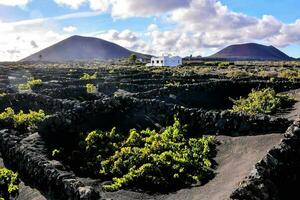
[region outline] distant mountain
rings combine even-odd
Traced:
[[[55,62],[78,61],[85,61],[105,59],[111,59],[128,58],[132,53],[136,54],[138,58],[150,58],[151,56],[131,51],[114,43],[109,42],[101,39],[90,37],[72,36],[47,48],[25,58],[20,61],[44,61]]]
[[[227,47],[213,55],[208,58],[234,60],[292,60],[294,59],[290,57],[284,53],[273,46],[267,46],[259,44],[253,43],[246,43],[248,44],[244,44],[232,45]]]

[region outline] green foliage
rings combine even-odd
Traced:
[[[211,174],[211,160],[212,154],[211,149],[214,137],[192,138],[186,138],[187,134],[185,126],[181,125],[178,119],[175,118],[174,125],[166,128],[163,132],[159,133],[153,130],[148,129],[141,131],[134,129],[130,130],[128,138],[125,138],[115,132],[115,127],[109,132],[104,132],[99,130],[89,133],[85,140],[85,147],[87,155],[92,157],[91,162],[94,166],[94,169],[98,169],[99,173],[101,177],[112,181],[111,184],[104,185],[104,189],[112,191],[129,186],[133,186],[148,189],[166,190],[193,184],[206,178]]]
[[[252,115],[257,114],[263,113],[264,114],[271,114],[273,113],[279,108],[292,104],[293,100],[290,96],[286,95],[281,95],[277,94],[274,90],[270,88],[265,88],[267,89],[257,90],[253,90],[250,94],[249,93],[247,98],[241,98],[237,100],[231,100],[235,103],[230,111],[233,112],[244,112]]]
[[[0,168],[0,199],[9,199],[11,195],[12,196],[15,195],[18,191],[18,185],[19,183],[18,174],[13,172],[14,171],[9,170],[6,168]]]
[[[35,129],[36,127],[35,123],[44,119],[46,116],[43,110],[39,110],[38,112],[30,110],[28,114],[26,114],[21,110],[17,115],[15,112],[11,107],[7,107],[4,112],[0,113],[0,120],[8,119],[12,119],[14,123],[14,126],[17,127],[21,125],[25,125],[26,127],[30,127],[31,129]]]
[[[92,75],[88,75],[90,74],[85,73],[81,76],[80,80],[93,80],[97,78],[97,72],[96,72]]]
[[[230,78],[245,77],[252,75],[246,71],[237,69],[233,69],[235,70],[230,70],[226,72],[226,76]]]
[[[3,97],[7,95],[7,93],[1,92],[0,93],[0,97]]]
[[[31,79],[27,81],[27,84],[31,85],[29,86],[37,85],[41,85],[43,83],[41,79]]]
[[[18,87],[19,92],[20,91],[24,91],[31,90],[31,88],[29,84],[25,83],[26,84],[19,84]]]
[[[209,62],[205,62],[204,65],[209,66],[218,66],[220,62],[216,61],[207,61]]]
[[[220,62],[219,64],[218,62],[218,67],[222,68],[226,67],[230,67],[229,66],[234,64],[235,63],[225,62]]]
[[[136,54],[131,54],[129,57],[129,62],[132,63],[136,63],[137,58]]]
[[[97,91],[97,89],[95,85],[93,84],[86,84],[86,87],[87,93],[96,93]]]
[[[52,153],[51,154],[53,158],[57,158],[60,154],[61,153],[60,150],[56,149],[52,150]]]
[[[175,82],[168,82],[163,86],[168,87],[179,87],[180,86],[180,82],[179,82],[173,81]]]
[[[281,71],[280,70],[279,76],[283,78],[293,79],[298,78],[300,78],[300,70],[294,70],[286,69]]]
[[[18,90],[20,91],[24,91],[31,90],[31,87],[35,85],[41,85],[43,83],[41,79],[34,79],[33,78],[29,79],[26,83],[22,84],[19,84],[18,86]]]
[[[198,73],[209,73],[213,71],[211,67],[199,67],[197,70]]]

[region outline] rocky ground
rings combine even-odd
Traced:
[[[41,193],[38,189],[31,187],[33,186],[28,185],[22,181],[21,181],[19,185],[19,193],[17,198],[15,199],[18,200],[46,200],[51,198],[47,197]],[[0,168],[5,167],[7,167],[4,163],[0,153]]]

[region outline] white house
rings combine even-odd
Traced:
[[[172,56],[174,57],[166,56],[162,56],[160,57],[152,57],[151,59],[151,63],[147,64],[147,66],[168,66],[173,67],[177,66],[182,65],[182,58],[178,56]]]

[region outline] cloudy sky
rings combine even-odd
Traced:
[[[268,45],[273,45],[279,48],[291,56],[300,57],[300,0],[190,0],[0,0],[0,61],[15,61],[29,55],[72,35],[80,35],[97,37],[114,42],[132,50],[157,55],[167,52],[183,56],[192,54],[206,56],[228,45],[236,43],[256,42]]]

